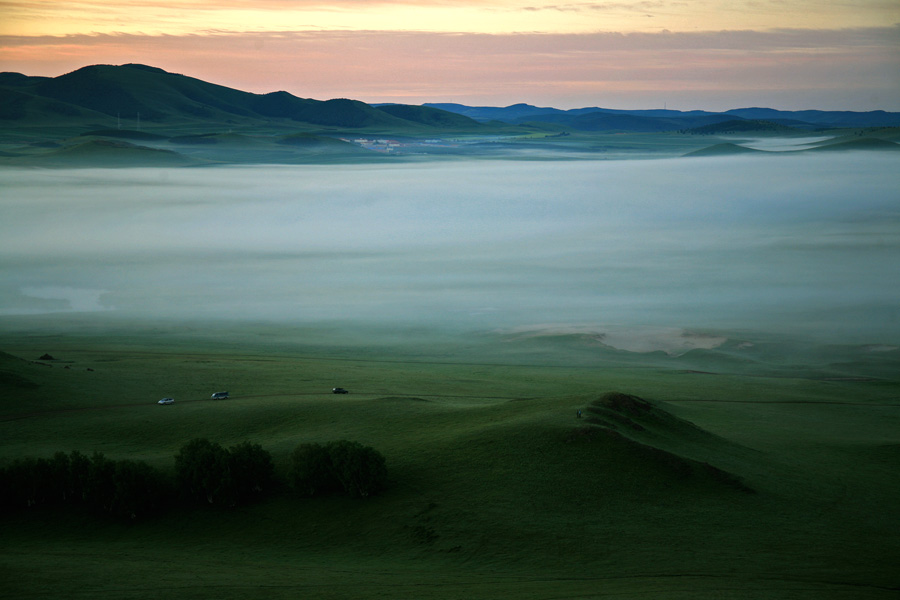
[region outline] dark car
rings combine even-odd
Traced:
[[[345,389],[340,387],[335,387],[337,388],[333,388],[332,393],[335,394],[349,394],[348,390]]]

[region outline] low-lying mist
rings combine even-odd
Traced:
[[[0,316],[72,312],[80,316],[172,320],[220,319],[296,323],[339,321],[399,328],[425,326],[461,331],[615,331],[661,329],[776,331],[836,342],[891,343],[900,341],[900,160],[887,154],[863,153],[810,156],[777,156],[680,160],[535,162],[485,161],[368,166],[359,165],[108,170],[3,170],[0,228]]]

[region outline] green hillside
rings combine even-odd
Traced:
[[[379,106],[378,110],[404,120],[446,130],[471,130],[472,119],[464,116],[433,108],[422,106],[391,104]]]
[[[872,137],[862,137],[853,139],[843,139],[837,140],[832,143],[824,143],[808,149],[808,151],[818,152],[827,151],[870,150],[886,151],[893,151],[900,150],[900,144],[894,142],[887,139],[883,139]]]
[[[167,167],[179,167],[197,164],[194,160],[177,152],[165,149],[152,148],[123,141],[115,141],[100,139],[92,139],[57,148],[38,155],[25,153],[9,155],[9,164],[25,166],[35,165],[57,167],[98,167],[102,168],[146,166]]]
[[[85,330],[76,335],[2,336],[7,353],[0,354],[0,467],[21,456],[49,456],[58,451],[102,452],[113,459],[136,458],[170,473],[177,450],[191,438],[205,437],[227,446],[251,440],[270,451],[282,476],[296,444],[348,439],[377,448],[387,459],[390,486],[368,500],[336,496],[302,499],[284,491],[261,503],[233,510],[176,508],[152,519],[125,523],[75,512],[36,508],[4,513],[0,564],[7,593],[34,598],[59,597],[75,589],[94,598],[179,597],[183,598],[406,597],[431,598],[891,598],[900,586],[893,567],[900,556],[900,542],[888,533],[900,526],[896,378],[835,381],[690,372],[634,357],[632,367],[602,360],[586,367],[509,362],[486,348],[439,349],[436,356],[401,347],[389,353],[376,348],[287,344],[268,334],[265,345],[248,332],[217,330],[209,344],[189,335],[128,331],[99,338]],[[211,391],[230,390],[228,401],[209,401]],[[156,405],[161,396],[174,396],[174,406]],[[351,390],[346,396],[329,393],[336,384]]]
[[[398,130],[426,128],[430,125],[419,119],[407,120],[355,100],[339,99],[321,101],[296,97],[283,91],[260,95],[233,89],[145,65],[128,64],[123,66],[105,65],[88,66],[55,78],[33,78],[6,73],[0,80],[0,91],[6,101],[0,119],[29,124],[55,114],[81,121],[90,116],[105,115],[107,123],[112,119],[142,125],[175,127],[200,123],[235,126],[240,123],[261,124],[274,120],[297,122],[315,126],[354,129],[375,128]],[[446,117],[458,126],[475,131],[485,128],[473,120],[446,112]],[[436,122],[441,111],[429,109]]]
[[[742,155],[747,154],[755,154],[763,152],[758,150],[728,142],[724,142],[689,152],[684,156],[692,157]]]
[[[17,73],[0,73],[0,165],[61,167],[150,166],[186,164],[294,164],[335,162],[412,161],[457,157],[531,159],[590,158],[612,159],[678,157],[694,151],[719,155],[746,151],[729,144],[729,135],[794,136],[821,126],[789,120],[777,111],[752,112],[747,115],[778,117],[778,122],[729,113],[707,113],[702,111],[582,109],[564,111],[519,104],[505,108],[387,104],[374,106],[347,98],[320,100],[297,97],[283,90],[257,95],[141,64],[87,66],[57,77],[32,77]],[[897,139],[896,127],[874,127],[835,131],[835,142],[860,136],[893,142]],[[852,117],[861,124],[892,123],[889,113],[867,113]],[[854,149],[883,150],[894,146],[855,141]],[[105,142],[126,141],[145,148],[141,151]],[[703,136],[710,136],[710,149],[703,149]],[[96,143],[81,149],[86,137]],[[799,129],[781,123],[798,123]],[[92,155],[101,161],[91,164]]]
[[[791,134],[801,133],[801,130],[774,122],[765,120],[750,119],[746,120],[742,119],[733,120],[705,125],[684,130],[683,133],[699,135],[724,134],[745,133],[768,133]]]

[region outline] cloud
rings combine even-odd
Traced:
[[[501,33],[528,32],[588,33],[599,31],[684,31],[738,29],[770,30],[779,27],[830,29],[845,27],[872,27],[900,20],[897,4],[878,1],[852,4],[814,0],[705,0],[691,3],[683,0],[619,0],[611,2],[536,2],[532,0],[353,0],[330,1],[314,0],[209,1],[135,0],[81,0],[75,3],[46,0],[0,1],[0,34],[31,36],[118,32],[184,35],[214,29],[241,31],[267,31],[278,28],[296,31],[313,31],[317,29]]]
[[[666,96],[670,107],[724,109],[750,105],[771,105],[776,108],[869,109],[900,110],[900,52],[896,43],[900,26],[835,30],[782,29],[771,31],[736,31],[563,34],[481,34],[362,31],[293,32],[287,31],[249,32],[210,31],[202,35],[166,36],[132,35],[0,36],[0,56],[8,69],[35,75],[58,75],[92,63],[145,63],[232,87],[262,93],[283,89],[301,97],[352,97],[370,101],[462,101],[466,103],[509,104],[522,101],[567,107],[599,105],[627,108],[651,99],[655,108]]]

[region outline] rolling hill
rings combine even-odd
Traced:
[[[726,156],[746,154],[758,154],[764,152],[736,144],[726,142],[717,144],[704,148],[689,152],[684,156],[693,157]]]
[[[171,475],[177,449],[198,436],[229,446],[251,440],[271,452],[278,474],[287,474],[293,449],[300,443],[352,439],[377,448],[387,459],[391,485],[382,493],[362,500],[332,495],[305,499],[283,490],[258,504],[231,509],[171,507],[155,517],[118,523],[73,507],[17,507],[2,514],[5,543],[0,549],[6,591],[25,597],[65,597],[72,588],[96,598],[366,598],[375,596],[443,599],[686,598],[894,598],[897,590],[897,539],[883,533],[897,527],[896,369],[883,381],[826,381],[798,377],[793,361],[784,364],[789,378],[685,371],[679,360],[665,368],[649,368],[657,358],[634,354],[639,370],[599,361],[587,367],[487,363],[469,344],[433,362],[369,348],[349,356],[335,350],[311,354],[264,341],[237,344],[234,331],[217,330],[213,341],[199,342],[193,331],[162,339],[151,328],[101,336],[51,334],[19,340],[5,333],[0,358],[1,469],[22,456],[51,457],[57,451],[102,452],[106,457],[144,461]],[[231,400],[212,403],[207,396],[217,381],[233,382]],[[329,392],[338,375],[353,393],[336,397]],[[173,406],[157,406],[160,388],[177,398]],[[784,347],[784,356],[796,360],[795,348]]]
[[[885,139],[864,137],[849,139],[832,139],[803,148],[776,152],[752,148],[729,142],[720,143],[686,153],[684,157],[700,157],[727,156],[743,154],[788,154],[830,152],[865,151],[900,151],[900,144]]]
[[[237,125],[248,122],[263,123],[271,121],[291,122],[320,127],[354,129],[379,128],[383,130],[399,131],[427,129],[437,122],[442,127],[477,130],[485,128],[474,120],[433,109],[424,110],[419,107],[382,109],[351,99],[318,100],[299,98],[283,91],[261,94],[245,92],[145,65],[127,64],[122,66],[106,65],[88,66],[55,78],[31,77],[15,73],[0,73],[0,119],[7,124],[27,125],[39,121],[68,119],[75,122],[97,120],[107,124],[118,123],[123,119],[141,125]]]
[[[763,120],[801,129],[853,128],[858,127],[900,127],[900,114],[881,111],[856,112],[850,111],[783,111],[766,108],[746,108],[729,110],[721,113],[695,110],[683,111],[661,109],[639,110],[627,110],[592,107],[564,110],[553,108],[544,108],[521,103],[505,107],[475,107],[451,103],[435,103],[424,105],[460,114],[482,122],[495,120],[508,123],[541,122],[561,123],[574,129],[599,131],[623,128],[627,129],[629,124],[638,127],[629,131],[670,131],[697,127],[738,120]],[[640,118],[634,121],[612,121],[613,116]]]
[[[798,129],[771,121],[751,119],[745,120],[735,119],[688,129],[683,132],[686,133],[700,135],[729,134],[738,133],[759,132],[785,134],[787,135],[801,133]]]
[[[34,77],[18,73],[0,73],[0,163],[12,166],[97,167],[252,164],[287,164],[395,160],[399,154],[418,161],[425,155],[522,158],[602,155],[606,158],[681,156],[696,150],[701,155],[743,152],[739,147],[716,144],[730,139],[711,140],[708,150],[697,136],[751,135],[801,136],[830,127],[854,127],[834,132],[835,143],[865,137],[886,142],[856,142],[831,149],[893,149],[900,114],[875,111],[866,113],[813,111],[788,112],[762,108],[740,109],[723,112],[660,110],[623,110],[592,107],[564,110],[521,103],[505,107],[472,107],[459,104],[370,104],[347,98],[320,100],[297,97],[283,90],[257,95],[143,64],[90,65],[57,77]]]

